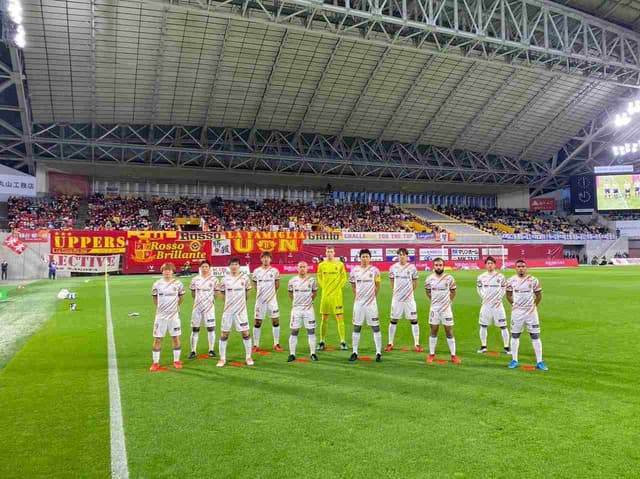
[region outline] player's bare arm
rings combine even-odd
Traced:
[[[417,278],[412,280],[412,290],[415,291],[417,287],[418,282]]]
[[[279,289],[280,285],[280,279],[276,279],[275,282],[275,290],[277,291]]]
[[[507,290],[506,293],[506,297],[509,304],[513,305],[513,293],[511,290]]]
[[[450,298],[450,300],[453,301],[456,296],[457,289],[450,289],[450,294],[449,292]]]
[[[542,293],[541,291],[537,291],[536,293],[535,291],[535,304],[537,307],[540,303],[542,299]]]

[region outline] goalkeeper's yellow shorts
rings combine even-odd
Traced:
[[[343,303],[343,299],[342,294],[330,294],[328,295],[322,295],[321,299],[320,310],[320,314],[327,315],[325,314],[334,315],[342,315],[344,312]]]

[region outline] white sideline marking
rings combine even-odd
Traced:
[[[107,333],[108,349],[108,369],[109,391],[110,413],[110,439],[111,461],[111,478],[128,479],[129,475],[127,460],[126,447],[123,424],[116,351],[113,329],[109,289],[108,281],[105,276],[105,292]]]

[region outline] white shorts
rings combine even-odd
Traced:
[[[395,320],[399,320],[405,318],[413,321],[417,319],[417,309],[415,300],[409,301],[399,301],[393,300],[391,307],[391,319]]]
[[[215,311],[213,308],[208,311],[204,312],[200,310],[192,310],[191,325],[192,327],[197,328],[201,327],[203,322],[207,328],[215,328],[216,323],[215,318]]]
[[[256,302],[255,306],[254,317],[257,320],[261,320],[265,319],[267,315],[272,319],[279,318],[279,310],[277,301],[275,298],[269,302],[265,301]]]
[[[527,329],[528,333],[539,334],[540,332],[540,327],[538,314],[536,311],[535,313],[523,315],[512,315],[511,320],[511,333],[522,333],[525,325]]]
[[[448,327],[454,325],[453,314],[451,308],[447,308],[446,310],[442,311],[436,311],[430,310],[429,317],[429,324],[435,325],[439,325],[441,324]]]
[[[507,326],[506,313],[503,304],[497,307],[493,307],[485,305],[481,307],[479,318],[479,324],[486,326],[495,325],[502,328]]]
[[[313,308],[309,309],[293,308],[291,312],[290,327],[292,329],[300,329],[304,323],[305,329],[314,329],[316,325],[315,314]]]
[[[222,332],[230,332],[235,325],[235,331],[241,332],[245,332],[249,330],[249,323],[247,314],[246,309],[240,313],[223,313],[222,318]]]
[[[158,338],[164,338],[168,331],[171,337],[181,336],[181,323],[178,315],[172,319],[167,320],[165,319],[160,319],[156,318],[154,324],[153,337]]]
[[[353,315],[353,324],[357,326],[362,326],[366,320],[367,325],[372,326],[379,326],[379,317],[377,303],[374,301],[373,303],[366,305],[367,304],[356,303],[354,304]]]

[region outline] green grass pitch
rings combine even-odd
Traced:
[[[286,363],[286,353],[255,356],[256,367],[215,369],[215,360],[186,361],[184,370],[150,374],[153,311],[150,288],[154,278],[147,276],[109,278],[129,471],[132,478],[272,478],[388,478],[637,477],[640,466],[640,399],[637,339],[640,335],[638,291],[640,268],[603,268],[533,271],[545,287],[540,311],[544,354],[550,372],[507,370],[508,356],[478,356],[477,317],[479,306],[475,290],[476,272],[457,272],[458,296],[454,304],[458,353],[463,365],[426,365],[425,354],[396,351],[385,354],[383,362],[347,363],[348,352],[321,352],[319,363]],[[1,478],[110,478],[109,405],[104,280],[95,278],[36,283],[9,293],[13,303],[0,304],[0,326],[50,301],[48,320],[0,367],[0,430],[2,434]],[[70,284],[78,294],[78,311],[69,311],[67,301],[51,301],[57,289]],[[379,302],[386,344],[390,291],[385,274]],[[421,286],[417,293],[423,347],[427,345],[427,301]],[[289,304],[284,286],[279,294],[282,317],[282,346],[287,346]],[[191,297],[183,304],[183,358],[188,352]],[[522,335],[520,364],[534,364],[530,338]],[[229,360],[241,360],[244,354],[238,333],[230,338]],[[395,346],[411,347],[409,323],[400,323]],[[374,355],[371,330],[364,327],[360,354]],[[498,329],[490,328],[489,350],[501,350]],[[168,365],[171,358],[170,339],[165,338],[161,362]],[[271,344],[271,327],[266,322],[262,334],[262,347]],[[441,330],[437,356],[447,358],[447,345]],[[307,356],[306,333],[301,332],[298,357]],[[345,288],[347,321],[351,313],[351,293]],[[337,346],[336,326],[330,324],[330,345]],[[206,352],[206,334],[200,333],[200,353]],[[138,318],[127,317],[133,311],[141,313]],[[352,326],[347,322],[348,343]]]

